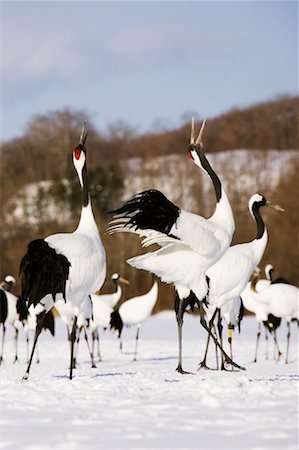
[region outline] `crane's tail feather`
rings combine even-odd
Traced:
[[[134,229],[130,231],[149,229],[168,234],[179,216],[180,210],[178,207],[171,202],[159,191],[151,189],[138,193],[134,197],[127,201],[119,208],[113,211],[114,215],[114,219],[110,223],[110,227],[108,228],[108,232],[113,233],[111,232],[121,231],[118,226]]]
[[[21,301],[25,303],[28,302],[29,307],[32,303],[36,306],[39,301],[48,294],[52,295],[54,302],[57,293],[61,293],[65,299],[66,282],[69,276],[69,271],[71,264],[65,256],[57,253],[55,249],[51,248],[45,240],[41,239],[37,239],[29,243],[27,252],[22,259],[20,265],[20,275],[22,288]]]
[[[122,332],[123,326],[123,321],[119,313],[120,312],[116,310],[111,313],[110,324],[110,329],[118,334],[119,339],[120,337]]]

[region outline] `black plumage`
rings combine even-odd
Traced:
[[[0,289],[0,323],[4,324],[7,318],[8,312],[8,303],[6,294],[3,289]]]
[[[69,275],[69,269],[71,265],[67,258],[63,255],[59,254],[42,239],[36,239],[29,243],[27,252],[22,259],[20,265],[20,275],[22,288],[21,301],[28,304],[28,308],[32,304],[37,305],[41,299],[48,294],[52,295],[54,302],[57,293],[62,293],[64,300],[65,296],[66,282]]]
[[[270,284],[292,284],[289,281],[282,277],[279,277],[274,280],[270,282],[272,283]]]
[[[264,326],[267,328],[270,333],[274,332],[280,325],[281,321],[281,318],[277,317],[272,314],[269,314],[266,321],[263,322]]]
[[[131,199],[125,202],[123,206],[113,211],[115,218],[128,218],[129,220],[127,227],[143,229],[150,229],[169,234],[171,229],[178,217],[181,209],[171,202],[158,190],[150,189],[137,194]]]
[[[121,336],[122,331],[123,327],[123,321],[118,311],[116,310],[111,313],[110,325],[110,329],[113,331],[116,331],[118,334],[119,339]]]
[[[51,310],[47,312],[44,318],[41,319],[43,320],[41,325],[42,329],[47,330],[49,330],[52,336],[56,335],[55,334],[55,321],[54,316]],[[42,315],[38,315],[37,317],[37,321],[39,321],[41,316]]]
[[[23,322],[27,320],[28,316],[28,311],[26,303],[19,297],[18,298],[16,305],[17,312],[19,320],[23,323]]]

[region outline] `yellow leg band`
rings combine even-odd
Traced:
[[[228,338],[232,338],[233,332],[233,330],[232,329],[228,329]]]

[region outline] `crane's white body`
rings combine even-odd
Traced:
[[[139,230],[138,234],[146,236],[143,242],[144,247],[155,243],[162,247],[159,250],[131,258],[127,262],[133,267],[149,271],[160,277],[163,282],[174,284],[181,299],[186,298],[192,290],[198,299],[204,298],[208,290],[208,286],[206,278],[206,271],[212,265],[224,254],[230,244],[235,227],[231,208],[225,192],[222,190],[222,197],[213,215],[209,220],[182,210],[175,226],[176,234],[185,240],[179,240],[151,230]],[[174,234],[174,228],[169,232]]]
[[[13,326],[14,328],[21,329],[23,325],[22,324],[19,320],[19,315],[17,311],[17,305],[18,297],[13,294],[2,287],[0,285],[0,289],[3,290],[6,296],[7,300],[7,306],[8,308],[6,322],[7,323]]]
[[[256,239],[248,243],[244,243],[231,246],[222,257],[211,267],[207,271],[207,275],[210,280],[209,303],[214,304],[219,308],[222,308],[226,302],[236,297],[238,297],[245,288],[255,267],[260,261],[264,253],[268,239],[267,231],[266,231],[261,239]]]
[[[79,316],[85,306],[86,298],[93,293],[103,285],[106,274],[106,262],[105,251],[101,241],[98,229],[96,225],[90,204],[82,209],[79,225],[73,233],[60,233],[49,236],[45,240],[56,252],[64,255],[71,264],[69,273],[69,277],[66,284],[66,298],[73,306],[75,315]],[[46,308],[47,310],[54,306],[50,296],[45,296],[48,301]]]
[[[251,282],[248,282],[245,288],[241,294],[241,297],[245,308],[249,311],[255,314],[256,320],[260,323],[267,320],[269,313],[269,299],[257,296],[259,295],[254,289]]]
[[[94,309],[94,311],[97,306],[97,304],[102,303],[103,303],[112,309],[114,308],[120,299],[122,294],[122,289],[120,285],[118,283],[116,292],[111,293],[107,294],[93,294],[92,296],[92,300]]]
[[[95,294],[93,294],[92,296],[91,294],[91,299],[93,307],[93,315],[92,319],[90,323],[90,330],[94,330],[99,326],[106,329],[110,327],[111,312],[112,313],[113,312],[113,308],[107,303],[101,299],[97,297],[102,297]]]
[[[158,298],[158,282],[155,280],[150,290],[145,294],[138,296],[132,298],[126,301],[121,305],[119,309],[119,313],[123,322],[125,326],[141,325],[145,320],[149,318],[156,303]]]
[[[277,317],[284,318],[289,322],[293,319],[299,320],[299,289],[295,286],[281,283],[273,284],[259,292],[253,291],[251,283],[249,283],[241,295],[246,309],[255,313],[256,317],[259,322],[267,320],[268,314],[272,314]]]

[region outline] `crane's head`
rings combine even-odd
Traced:
[[[272,274],[274,270],[274,269],[273,265],[269,264],[268,263],[265,267],[265,271],[266,279],[270,281],[272,280]]]
[[[259,208],[263,206],[267,206],[278,211],[282,211],[283,213],[285,210],[283,208],[276,204],[274,204],[266,199],[265,197],[259,194],[253,194],[249,201],[249,209],[252,215],[254,210],[258,210]]]
[[[122,277],[117,273],[113,273],[111,277],[112,281],[115,283],[120,282],[124,284],[130,284],[129,281]]]
[[[14,277],[10,275],[6,275],[3,282],[1,284],[4,288],[5,289],[8,291],[12,290],[15,285],[16,285],[16,281]]]
[[[6,283],[10,283],[14,285],[16,284],[16,281],[14,277],[10,275],[6,275],[4,280],[5,280]]]
[[[190,144],[188,149],[189,155],[189,157],[193,160],[195,164],[199,167],[205,172],[207,172],[205,168],[203,167],[201,159],[204,155],[202,140],[202,137],[206,121],[205,119],[202,124],[197,138],[195,140],[194,131],[194,117],[192,118],[191,127],[191,131]]]
[[[74,149],[73,154],[73,163],[78,174],[81,185],[83,185],[82,172],[84,166],[86,162],[86,150],[85,143],[87,138],[88,132],[87,130],[86,132],[86,125],[84,122],[81,133],[78,146]]]

